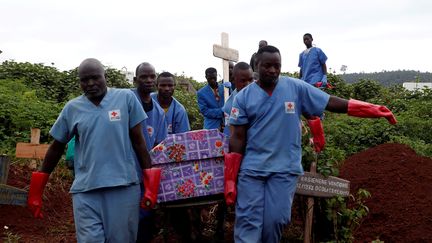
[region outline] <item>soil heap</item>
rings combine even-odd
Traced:
[[[365,204],[369,207],[369,213],[354,236],[357,242],[370,242],[378,238],[382,241],[389,242],[432,242],[432,158],[418,156],[414,150],[405,145],[397,144],[383,144],[354,155],[348,158],[344,163],[340,171],[340,177],[351,181],[351,193],[355,193],[360,188],[366,189],[372,194]]]

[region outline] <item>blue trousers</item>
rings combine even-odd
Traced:
[[[234,234],[235,243],[245,242],[244,243],[262,242],[269,243],[276,243],[280,241],[283,229],[289,224],[291,216],[291,208],[296,187],[298,176],[288,173],[284,173],[264,172],[248,170],[241,170],[238,176],[237,191],[236,216]]]
[[[138,184],[135,185],[114,187],[103,188],[85,192],[72,194],[74,216],[77,239],[78,243],[97,242],[126,243],[135,243],[137,235],[139,212],[140,188]]]

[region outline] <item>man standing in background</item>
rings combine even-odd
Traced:
[[[311,33],[306,33],[303,37],[303,41],[307,49],[300,53],[299,58],[299,62],[298,66],[300,67],[300,78],[310,84],[320,88],[325,88],[328,86],[327,79],[327,68],[326,63],[327,57],[323,51],[320,48],[312,46],[313,39]]]
[[[204,129],[218,129],[222,132],[224,127],[223,118],[223,113],[222,108],[224,104],[224,86],[217,83],[217,70],[212,67],[205,69],[205,76],[207,80],[208,84],[202,88],[197,92],[197,98],[199,109],[201,113],[204,117]]]

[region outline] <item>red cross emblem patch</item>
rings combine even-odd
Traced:
[[[230,117],[231,118],[235,120],[237,120],[239,115],[239,111],[238,108],[232,107]]]
[[[147,127],[147,131],[150,137],[152,137],[154,132],[154,130],[152,126],[148,125]]]
[[[295,103],[293,102],[285,102],[285,113],[292,114],[296,113],[295,112]]]
[[[119,109],[115,110],[112,110],[108,112],[109,117],[110,121],[120,121],[121,119],[121,114]]]

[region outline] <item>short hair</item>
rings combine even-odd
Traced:
[[[157,81],[158,84],[159,79],[163,77],[169,77],[173,78],[174,82],[174,84],[176,84],[176,80],[174,75],[172,73],[168,72],[163,72],[159,74],[156,81]]]
[[[251,66],[245,62],[240,62],[236,64],[233,69],[233,73],[238,71],[239,70],[247,70],[251,69]]]
[[[313,39],[312,35],[309,33],[307,33],[303,35],[303,37],[305,36],[309,36],[312,40]]]
[[[210,67],[206,69],[205,72],[206,77],[208,74],[216,72],[217,74],[217,70],[215,68],[211,67]]]
[[[261,57],[264,52],[273,53],[278,53],[280,56],[280,52],[279,49],[273,46],[269,45],[262,47],[257,51],[256,58],[256,60],[258,63]]]
[[[135,76],[138,72],[139,68],[141,68],[143,66],[147,66],[147,65],[153,68],[154,69],[153,65],[151,65],[151,64],[147,62],[144,62],[140,64],[136,67]]]

